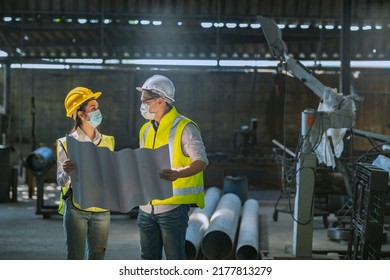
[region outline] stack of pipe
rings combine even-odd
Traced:
[[[259,258],[259,229],[258,225],[259,221],[259,205],[257,200],[253,199],[248,199],[243,202],[241,197],[235,193],[222,193],[218,187],[209,187],[205,193],[205,205],[204,209],[196,208],[190,213],[186,237],[185,251],[188,259],[195,259],[202,257],[209,259],[224,259],[235,258],[239,260],[254,260]]]

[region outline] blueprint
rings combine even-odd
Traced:
[[[164,199],[172,196],[172,183],[160,178],[159,174],[162,169],[171,169],[169,151],[168,145],[155,149],[142,148],[133,150],[129,148],[113,152],[105,147],[99,147],[90,142],[81,142],[69,136],[66,136],[69,158],[77,167],[70,173],[75,202],[79,204],[82,208],[95,207],[103,208],[124,213],[131,211],[135,206],[147,204],[151,199]]]

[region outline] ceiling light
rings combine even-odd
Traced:
[[[335,27],[335,25],[333,24],[326,24],[325,27],[325,29],[329,30],[333,30]]]
[[[237,24],[235,23],[226,23],[226,27],[229,28],[236,28],[237,26]]]
[[[365,30],[371,30],[372,28],[372,26],[367,24],[363,26],[362,29],[363,30],[367,31]]]
[[[359,30],[359,26],[355,25],[352,25],[350,28],[351,31],[358,31]]]
[[[87,23],[87,19],[83,18],[79,18],[78,20],[77,18],[77,22],[81,24],[83,24]]]
[[[210,22],[202,22],[201,25],[203,28],[208,28],[212,27],[213,24]]]
[[[8,57],[8,53],[4,51],[0,50],[0,57]]]

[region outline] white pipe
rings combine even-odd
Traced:
[[[190,213],[189,220],[186,236],[185,249],[187,259],[195,259],[197,258],[201,242],[204,235],[209,226],[209,222],[212,215],[215,210],[219,200],[221,196],[221,190],[217,187],[209,187],[205,193],[205,205],[204,209],[196,208]]]
[[[259,205],[257,200],[253,199],[248,199],[244,204],[242,214],[236,251],[236,259],[241,260],[254,260],[258,259],[259,233],[258,214],[259,216]]]
[[[227,259],[233,252],[235,237],[238,225],[241,207],[241,200],[236,194],[230,193],[226,193],[221,198],[214,213],[213,214],[210,220],[210,224],[203,238],[201,245],[201,249],[204,256],[208,259]]]

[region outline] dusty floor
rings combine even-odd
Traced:
[[[65,258],[65,246],[62,222],[62,216],[53,214],[45,218],[41,215],[36,215],[36,198],[28,198],[26,186],[18,186],[18,202],[0,203],[0,259],[7,260],[61,260]],[[292,242],[293,220],[289,213],[279,212],[277,221],[274,220],[274,204],[280,192],[276,190],[253,190],[248,192],[248,197],[258,200],[260,208],[259,224],[260,232],[260,239],[259,250],[261,257],[269,259],[288,259],[293,258],[291,252]],[[111,226],[106,258],[110,260],[135,260],[140,259],[138,239],[138,231],[135,218],[124,214],[113,214],[111,220]],[[328,238],[328,231],[324,226],[324,222],[322,216],[314,216],[313,243],[313,258],[341,258],[348,248],[348,241],[333,241]],[[50,185],[45,187],[45,203],[49,203],[54,190]],[[330,225],[336,221],[336,217],[332,213],[327,218]],[[388,242],[381,247],[384,252],[390,251],[390,244]]]

